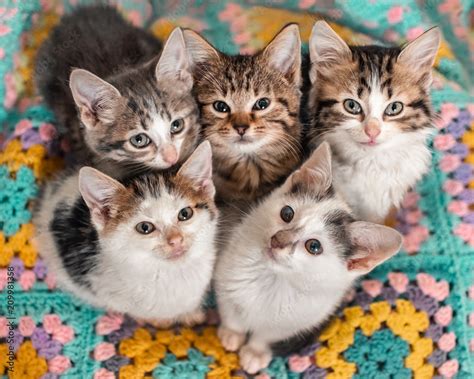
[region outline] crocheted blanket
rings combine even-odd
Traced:
[[[257,378],[389,378],[474,377],[474,134],[474,102],[468,91],[474,75],[472,30],[468,26],[474,15],[467,0],[432,0],[420,3],[415,0],[325,1],[308,0],[207,2],[198,0],[119,1],[119,7],[131,22],[149,28],[162,39],[177,25],[194,28],[227,53],[253,52],[264,46],[285,23],[298,21],[305,43],[315,19],[325,17],[344,38],[352,43],[401,43],[414,38],[435,23],[441,27],[444,36],[437,60],[432,96],[439,117],[436,122],[437,134],[432,141],[433,167],[416,189],[407,195],[395,222],[405,238],[403,251],[361,281],[325,330],[307,347],[285,358],[276,358]],[[157,330],[117,314],[107,314],[55,289],[54,273],[49,272],[31,244],[34,228],[31,222],[31,206],[41,184],[64,164],[56,152],[67,149],[67,144],[57,140],[54,117],[35,94],[32,77],[36,50],[62,15],[84,1],[2,0],[0,7],[0,121],[3,131],[0,135],[0,352],[0,374],[13,378],[143,378],[215,378],[246,377],[235,354],[224,351],[216,336],[216,312],[210,306],[208,325],[200,327]]]

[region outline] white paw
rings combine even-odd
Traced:
[[[272,358],[272,355],[270,351],[258,351],[248,345],[246,345],[241,348],[239,355],[241,367],[248,373],[253,375],[257,373],[261,370],[267,368]]]
[[[180,317],[179,321],[185,326],[190,327],[204,323],[206,320],[206,314],[203,310],[199,309],[191,313],[189,313],[181,317]]]
[[[154,327],[154,328],[161,329],[167,329],[171,328],[174,324],[174,321],[170,319],[154,319],[152,320],[147,320],[147,323]]]
[[[224,348],[228,351],[233,351],[231,352],[237,351],[240,347],[245,341],[246,334],[242,333],[239,333],[225,327],[221,326],[218,329],[218,336]]]

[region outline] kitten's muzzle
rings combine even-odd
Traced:
[[[244,136],[246,132],[249,128],[249,125],[247,124],[232,124],[233,127],[237,132],[240,136]]]

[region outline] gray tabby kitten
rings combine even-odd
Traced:
[[[128,24],[113,7],[83,7],[64,18],[41,48],[37,59],[36,79],[39,90],[55,113],[60,124],[73,140],[73,147],[86,162],[90,157],[95,166],[116,178],[146,168],[166,169],[185,160],[195,148],[200,128],[197,118],[198,110],[191,93],[193,81],[190,69],[190,63],[185,47],[182,31],[178,28],[172,32],[159,57],[160,43],[149,34]]]

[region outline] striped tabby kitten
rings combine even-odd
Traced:
[[[202,319],[201,303],[210,283],[215,257],[214,242],[217,224],[217,211],[213,200],[215,191],[212,181],[212,157],[209,142],[204,142],[194,152],[175,175],[163,174],[147,174],[126,180],[121,183],[90,167],[84,167],[79,172],[47,185],[38,206],[34,221],[37,230],[36,243],[40,253],[47,261],[50,271],[55,273],[59,285],[83,300],[97,307],[128,314],[136,318],[157,322],[165,320],[189,321]]]
[[[92,158],[95,165],[103,171],[115,177],[121,177],[137,170],[150,168],[165,169],[185,160],[196,146],[199,130],[197,106],[191,92],[193,81],[181,29],[176,29],[172,32],[159,58],[160,43],[149,34],[128,24],[112,7],[94,6],[79,9],[70,15],[64,17],[40,50],[36,66],[36,78],[39,89],[67,134],[71,136],[82,161]]]
[[[218,51],[194,31],[185,30],[184,35],[187,47],[194,62],[195,93],[200,109],[204,135],[211,143],[213,151],[215,172],[214,178],[218,194],[225,200],[252,200],[271,189],[278,181],[287,176],[300,160],[300,138],[301,126],[299,120],[301,68],[301,45],[298,27],[290,24],[280,32],[262,52],[251,56],[229,56]]]
[[[329,141],[333,152],[334,184],[337,190],[342,193],[359,219],[382,223],[392,207],[398,207],[405,194],[428,170],[432,158],[427,143],[432,130],[433,112],[429,96],[432,66],[439,46],[440,34],[437,28],[431,29],[403,48],[372,46],[349,46],[322,20],[314,25],[310,40],[310,56],[311,60],[310,79],[312,85],[309,96],[309,111],[312,115],[313,128],[309,136],[309,147],[314,148],[323,141]]]

